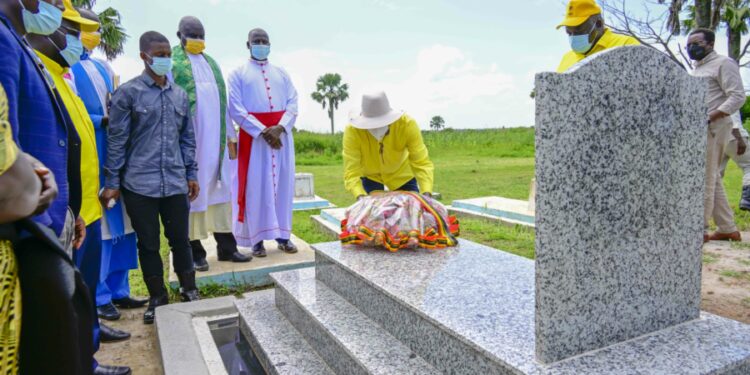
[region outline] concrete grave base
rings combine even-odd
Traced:
[[[534,227],[535,223],[535,216],[534,211],[530,209],[532,205],[527,201],[517,200],[494,196],[460,200],[454,200],[451,206],[449,206],[449,211],[458,216],[470,217],[496,221],[511,225],[521,225],[530,227]]]
[[[219,262],[217,256],[216,243],[212,236],[202,242],[207,252],[207,260],[209,264],[209,271],[196,273],[197,282],[198,286],[213,283],[228,285],[234,285],[241,284],[253,287],[260,287],[273,284],[268,276],[271,272],[277,272],[312,266],[314,262],[314,253],[306,242],[293,235],[291,241],[298,247],[299,252],[295,254],[286,254],[277,249],[276,241],[268,241],[264,243],[267,253],[267,257],[263,258],[254,257],[250,263]],[[172,287],[179,287],[177,277],[174,272],[170,253],[170,273],[169,282]],[[252,249],[240,248],[241,253],[250,254]]]

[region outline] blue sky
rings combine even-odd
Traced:
[[[248,30],[261,26],[270,33],[272,45],[271,61],[284,67],[290,74],[300,94],[300,116],[296,125],[304,130],[323,131],[330,129],[326,113],[319,104],[310,99],[317,77],[328,72],[340,73],[350,86],[351,98],[342,104],[336,116],[336,130],[342,130],[351,109],[359,107],[361,93],[382,88],[388,93],[393,107],[407,111],[426,129],[432,116],[441,114],[450,128],[472,128],[529,126],[534,124],[534,101],[529,98],[536,72],[554,70],[563,54],[570,48],[564,31],[554,29],[564,15],[565,1],[559,0],[490,1],[486,0],[216,0],[98,0],[95,11],[111,5],[122,12],[123,25],[131,36],[124,55],[112,63],[124,81],[140,73],[142,64],[138,58],[137,38],[147,30],[161,31],[175,45],[178,20],[185,15],[194,15],[201,19],[207,31],[207,51],[221,64],[225,75],[245,62],[249,56],[245,44]]]

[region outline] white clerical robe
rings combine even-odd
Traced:
[[[221,126],[226,127],[226,138],[236,140],[236,134],[231,120],[227,114],[225,123],[221,125],[221,106],[219,90],[212,69],[203,55],[197,55],[187,54],[191,63],[196,92],[196,108],[192,120],[195,132],[196,148],[196,160],[198,164],[198,180],[200,188],[199,195],[191,204],[190,209],[191,213],[204,212],[211,206],[231,202],[231,182],[229,156],[228,147],[225,151],[221,169],[221,180],[219,180],[219,163]]]
[[[237,220],[239,215],[235,215],[234,233],[239,246],[250,247],[263,240],[290,239],[292,224],[292,209],[294,193],[295,169],[294,146],[292,131],[298,112],[297,93],[287,73],[281,68],[268,63],[251,60],[233,72],[228,78],[229,94],[229,110],[232,120],[253,138],[247,178],[244,221]],[[279,150],[273,150],[260,134],[266,127],[251,113],[268,113],[286,111],[278,124],[287,130],[280,136],[283,147]]]

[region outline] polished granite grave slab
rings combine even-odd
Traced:
[[[597,54],[565,74],[541,73],[536,76],[536,175],[537,181],[536,222],[537,354],[542,361],[552,362],[694,319],[699,317],[706,134],[705,81],[691,76],[662,53],[646,46],[614,48]]]
[[[244,299],[235,302],[240,318],[240,328],[263,367],[269,375],[298,375],[302,374],[317,375],[331,375],[335,374],[317,354],[314,350],[276,307],[273,289],[244,294]]]
[[[434,374],[438,371],[427,363],[343,298],[315,279],[315,269],[304,269],[271,274],[276,286],[276,306],[284,315],[311,344],[317,352],[337,373],[354,375],[359,374],[387,375],[394,374],[402,374],[425,375]]]
[[[547,364],[536,361],[535,322],[535,273],[533,261],[461,239],[459,247],[440,251],[403,251],[394,254],[381,250],[342,247],[339,242],[312,245],[316,252],[316,277],[328,287],[346,299],[366,315],[443,373],[468,374],[602,374],[644,374],[663,373],[696,374],[731,374],[750,365],[750,326],[708,314],[689,322],[598,350],[587,352],[568,360]]]

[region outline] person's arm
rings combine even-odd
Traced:
[[[195,200],[199,193],[199,187],[197,175],[198,165],[195,159],[196,149],[196,144],[194,128],[191,122],[189,103],[187,96],[183,91],[182,99],[183,109],[186,114],[181,125],[179,142],[185,168],[186,172],[186,177],[188,184],[188,196],[191,201]]]
[[[228,108],[225,117],[225,121],[227,144],[227,148],[229,155],[230,160],[235,160],[238,155],[238,135],[236,129],[229,113]]]
[[[107,150],[107,158],[104,169],[105,177],[105,190],[119,191],[121,184],[120,177],[121,171],[124,166],[126,154],[126,147],[129,137],[131,129],[132,104],[132,99],[126,91],[121,89],[115,92],[113,97],[107,136],[108,145]],[[107,207],[109,199],[103,201],[103,206]],[[108,197],[116,199],[118,197]]]
[[[42,186],[40,178],[36,173],[30,160],[25,153],[19,152],[13,164],[4,172],[0,171],[0,224],[12,222],[32,215],[38,207],[40,199]],[[15,144],[11,142],[10,146],[15,148]]]
[[[360,141],[357,136],[356,131],[350,125],[344,130],[343,143],[344,179],[345,188],[356,197],[362,196],[367,194],[362,184],[361,178],[363,174],[361,148]]]
[[[283,127],[287,132],[291,132],[296,120],[298,113],[298,94],[296,89],[286,71],[282,70],[286,84],[286,88],[287,100],[285,112],[284,116],[280,119],[279,125]]]
[[[242,100],[242,83],[241,76],[243,71],[241,69],[232,73],[228,79],[229,92],[228,109],[231,119],[240,126],[240,127],[254,138],[257,138],[266,127],[255,118],[245,107]]]
[[[406,127],[405,132],[406,142],[409,153],[409,157],[411,168],[414,173],[422,193],[433,193],[433,181],[434,166],[429,157],[428,149],[424,143],[421,132],[416,121],[410,118]]]
[[[718,82],[722,90],[726,94],[727,98],[716,110],[710,114],[712,121],[728,116],[740,110],[744,104],[746,98],[743,84],[738,65],[733,60],[725,59],[719,68]]]

